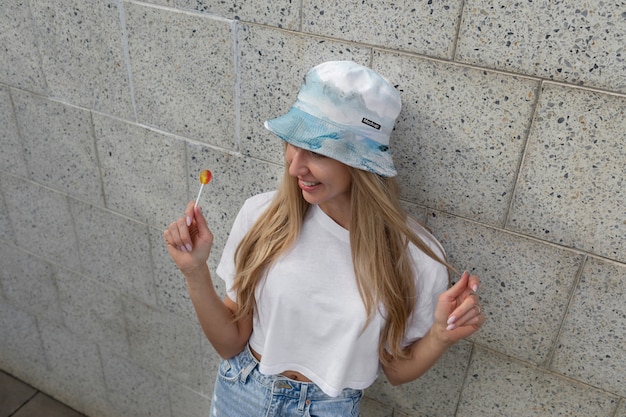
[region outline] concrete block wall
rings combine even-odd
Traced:
[[[382,377],[366,393],[364,416],[539,416],[626,417],[626,206],[625,202],[626,2],[552,1],[419,0],[394,2],[275,0],[221,1],[5,0],[0,24],[0,367],[92,417],[134,416],[191,417],[207,415],[218,358],[200,332],[182,279],[168,258],[160,237],[163,229],[197,193],[199,170],[210,167],[215,177],[204,193],[202,204],[217,238],[209,264],[214,269],[234,216],[245,197],[274,188],[282,171],[281,143],[262,128],[263,121],[289,110],[306,69],[328,59],[349,59],[374,67],[398,86],[404,105],[392,142],[406,206],[435,232],[455,265],[482,275],[481,299],[489,319],[481,333],[452,347],[430,372],[414,383],[392,388]]]

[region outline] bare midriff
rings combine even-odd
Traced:
[[[282,371],[280,375],[284,376],[292,380],[300,382],[312,382],[311,380],[302,374],[298,372],[289,370]],[[260,362],[261,360],[261,355],[256,352],[255,350],[250,347],[250,349],[254,357]]]

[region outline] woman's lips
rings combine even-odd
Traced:
[[[320,182],[306,181],[299,179],[298,183],[299,183],[300,188],[304,190],[305,191],[310,191],[314,189],[319,185],[321,184]]]

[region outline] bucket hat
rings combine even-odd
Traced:
[[[330,61],[318,65],[307,72],[295,102],[288,113],[265,122],[265,127],[285,141],[293,145],[334,159],[353,167],[388,177],[397,175],[393,162],[389,146],[390,135],[401,109],[401,102],[399,93],[386,79],[371,69],[351,61]]]

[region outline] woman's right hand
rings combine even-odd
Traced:
[[[178,267],[185,276],[193,275],[193,272],[206,265],[211,249],[213,241],[213,235],[208,226],[206,220],[199,206],[194,208],[195,202],[192,200],[187,206],[185,210],[184,216],[171,223],[164,232],[163,235],[169,254]]]

